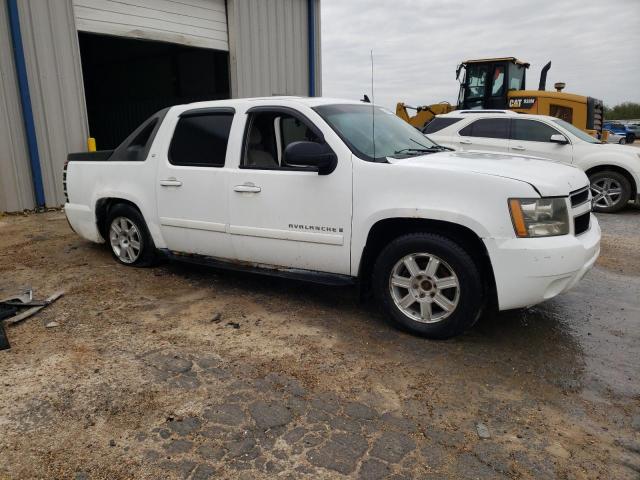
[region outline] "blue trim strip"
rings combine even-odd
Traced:
[[[26,134],[29,153],[32,177],[37,206],[41,207],[45,206],[45,197],[35,127],[29,87],[21,32],[19,18],[19,14],[17,0],[7,0],[13,49],[14,58],[18,80],[23,117]]]
[[[310,98],[316,96],[315,85],[315,69],[316,57],[315,52],[316,48],[315,39],[315,0],[307,0],[308,16],[308,58],[309,94]]]

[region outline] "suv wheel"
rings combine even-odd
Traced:
[[[593,209],[598,212],[609,213],[617,212],[626,206],[631,196],[631,187],[626,177],[618,172],[612,171],[603,171],[593,174],[589,177],[593,199]]]
[[[375,293],[384,311],[394,322],[396,326],[429,338],[443,339],[459,334],[474,324],[479,317],[483,306],[483,288],[478,268],[468,253],[452,240],[435,234],[423,233],[415,233],[397,238],[384,248],[377,259],[373,273],[373,282]]]
[[[110,209],[107,221],[107,235],[112,254],[117,261],[125,265],[142,267],[153,265],[156,255],[155,246],[140,212],[135,208],[126,204],[118,204]]]

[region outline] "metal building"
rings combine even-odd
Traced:
[[[320,29],[320,0],[126,0],[0,0],[0,211],[17,211],[42,206],[58,206],[63,203],[62,170],[68,152],[85,150],[88,136],[95,137],[98,149],[112,149],[144,119],[167,105],[219,98],[279,95],[315,96],[321,94]]]

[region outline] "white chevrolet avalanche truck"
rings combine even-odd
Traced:
[[[171,107],[152,116],[113,151],[70,154],[65,169],[66,215],[73,230],[88,240],[107,243],[115,259],[126,266],[148,266],[161,256],[330,284],[358,283],[362,291],[374,294],[388,318],[404,329],[432,338],[446,338],[460,333],[474,324],[486,306],[503,310],[534,305],[572,288],[594,264],[599,253],[600,228],[592,212],[588,177],[577,168],[543,160],[505,154],[454,152],[441,147],[385,109],[365,103],[319,98],[274,97],[196,103]]]

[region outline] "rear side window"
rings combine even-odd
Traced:
[[[224,167],[226,152],[233,117],[233,113],[223,112],[219,113],[207,113],[181,116],[174,132],[169,151],[169,162],[174,165],[210,167]]]
[[[490,119],[483,119],[477,120],[460,130],[459,134],[463,136],[503,139],[509,139],[509,119],[497,118],[492,118]]]
[[[430,134],[435,133],[458,122],[463,119],[459,118],[442,118],[436,117],[424,127],[422,131],[425,134]]]
[[[518,119],[512,121],[511,139],[515,140],[541,142],[549,142],[552,135],[560,133],[553,128],[541,122],[533,120]]]

